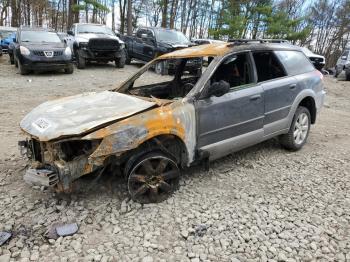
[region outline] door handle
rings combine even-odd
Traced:
[[[296,84],[292,84],[288,87],[292,90],[294,90],[295,89],[297,85]]]
[[[259,93],[258,95],[254,95],[250,97],[250,100],[253,101],[257,100],[261,98],[261,96]]]

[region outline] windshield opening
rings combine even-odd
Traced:
[[[10,31],[0,31],[0,38],[4,39],[9,37],[16,32]]]
[[[181,32],[176,31],[172,30],[155,30],[156,38],[157,40],[161,42],[172,43],[187,44],[190,42],[185,35]]]
[[[208,64],[203,57],[198,57],[194,58],[186,58],[172,59],[156,60],[152,63],[147,65],[132,77],[123,85],[117,91],[137,96],[140,96],[153,99],[177,100],[186,96],[193,88],[205,70]]]
[[[79,25],[77,28],[78,35],[80,33],[86,33],[103,34],[114,35],[113,31],[109,28],[104,26],[92,25]]]
[[[61,41],[57,34],[53,32],[39,31],[22,31],[21,34],[21,42],[27,42],[46,43],[60,43]]]

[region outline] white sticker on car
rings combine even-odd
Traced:
[[[43,118],[40,118],[36,120],[33,124],[33,126],[41,132],[43,132],[48,129],[51,125],[49,121]]]

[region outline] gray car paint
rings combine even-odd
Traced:
[[[252,86],[246,89],[235,91],[233,96],[231,92],[219,98],[202,98],[195,102],[198,129],[197,148],[202,151],[209,152],[209,159],[213,160],[281,134],[287,133],[292,122],[296,110],[302,100],[307,97],[312,97],[315,101],[317,113],[322,106],[324,102],[325,93],[320,75],[315,68],[315,71],[295,76],[288,76],[263,82]],[[204,73],[203,77],[191,92],[195,96],[197,91],[198,96],[205,95],[205,89],[209,88],[208,81],[220,64],[230,54],[220,58],[215,58]],[[260,106],[256,106],[255,111],[251,105],[247,103],[242,103],[244,100],[244,92],[248,92],[250,96],[257,94],[262,96],[263,113]],[[215,106],[219,104],[230,104],[231,101],[231,106]],[[243,49],[242,52],[235,52],[236,54],[248,51]],[[222,111],[217,110],[220,107]]]

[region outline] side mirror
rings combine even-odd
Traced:
[[[68,35],[74,36],[74,35],[73,31],[69,30],[67,32]]]
[[[208,90],[208,97],[214,96],[219,97],[229,92],[230,86],[231,85],[227,82],[223,80],[218,81],[220,82],[215,82],[212,84],[210,86]]]

